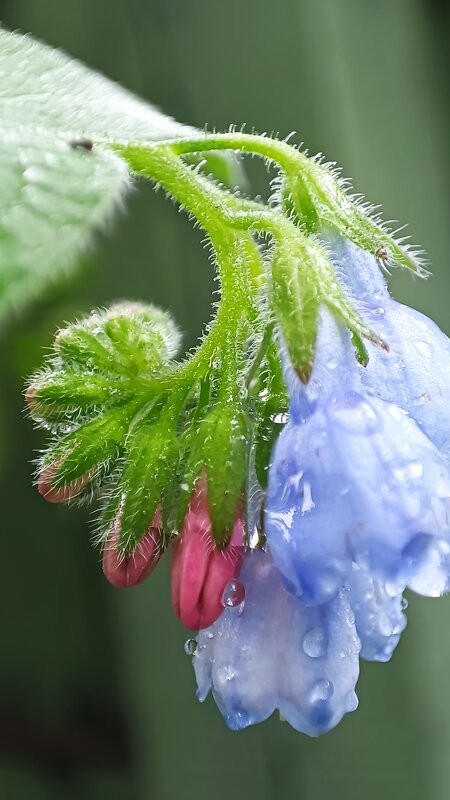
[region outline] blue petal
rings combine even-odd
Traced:
[[[442,456],[414,421],[395,404],[355,391],[359,373],[350,344],[345,342],[336,326],[337,369],[322,371],[320,346],[322,330],[319,334],[317,363],[314,368],[312,387],[289,379],[291,395],[291,418],[275,444],[270,468],[265,519],[265,530],[273,556],[289,587],[309,604],[320,604],[330,599],[349,576],[353,560],[381,580],[408,586],[421,593],[434,596],[446,590],[449,572],[450,476]]]
[[[406,625],[406,618],[403,612],[406,605],[401,592],[391,593],[386,585],[372,576],[366,571],[354,565],[350,579],[350,603],[355,616],[355,622],[358,635],[361,642],[361,656],[365,659],[385,662],[390,659],[395,648]]]
[[[198,684],[198,697],[203,700],[210,688],[228,726],[233,729],[241,729],[265,719],[278,709],[282,717],[298,730],[313,736],[328,731],[338,723],[344,714],[357,708],[355,687],[359,672],[358,656],[359,644],[348,600],[348,591],[342,589],[331,602],[321,607],[308,607],[283,587],[279,572],[268,553],[249,551],[240,576],[246,591],[244,607],[227,609],[212,627],[199,633],[198,648],[193,660]]]
[[[367,390],[387,401],[394,402],[406,410],[417,422],[450,464],[450,340],[433,321],[417,311],[394,301],[390,296],[376,259],[346,240],[332,239],[332,257],[338,279],[347,291],[365,322],[377,332],[389,345],[389,353],[369,343],[369,363],[367,368],[360,370],[362,381]]]

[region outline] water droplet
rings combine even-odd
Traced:
[[[184,645],[184,650],[185,654],[189,656],[193,656],[196,654],[197,650],[197,641],[195,638],[191,638],[187,640],[186,641]]]
[[[225,607],[229,607],[233,608],[241,605],[245,599],[245,589],[240,580],[231,580],[226,586],[222,598],[222,605]]]
[[[283,413],[279,413],[272,415],[271,415],[270,419],[276,424],[286,424],[289,419],[289,414],[284,412]]]
[[[333,684],[327,680],[321,679],[314,684],[311,690],[309,695],[309,699],[312,704],[316,704],[318,702],[323,702],[331,698],[333,694],[334,690]]]
[[[319,627],[308,630],[303,639],[302,648],[305,654],[311,658],[318,658],[324,655],[326,646],[326,639],[323,631]]]

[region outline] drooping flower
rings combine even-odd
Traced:
[[[194,630],[210,626],[218,617],[224,609],[223,599],[224,591],[228,583],[239,574],[244,552],[244,529],[240,510],[238,509],[230,540],[225,547],[219,548],[214,541],[208,502],[206,477],[202,474],[197,481],[180,533],[175,540],[172,558],[171,584],[172,602],[175,613],[186,628]]]
[[[240,578],[245,587],[245,602],[241,607],[225,610],[213,626],[200,632],[194,662],[200,701],[211,691],[229,727],[239,729],[267,718],[276,708],[292,726],[313,736],[331,729],[357,702],[354,690],[358,674],[358,654],[368,660],[389,661],[406,624],[404,588],[436,597],[449,589],[450,581],[450,342],[437,326],[422,315],[393,301],[375,260],[352,245],[333,242],[333,257],[338,277],[367,324],[390,346],[386,351],[369,344],[369,366],[358,365],[348,331],[340,327],[328,311],[321,309],[314,367],[310,381],[305,386],[291,367],[283,343],[281,348],[290,400],[289,418],[274,447],[270,464],[264,523],[268,552],[247,552]]]
[[[336,725],[344,714],[355,709],[358,703],[354,689],[359,674],[358,655],[360,646],[349,601],[349,589],[341,588],[331,600],[321,606],[309,607],[284,587],[280,573],[268,551],[247,551],[240,578],[245,588],[245,600],[241,606],[225,609],[214,625],[200,632],[193,660],[198,686],[197,696],[202,702],[210,690],[229,727],[238,730],[267,719],[275,710],[296,729],[313,736],[326,732]]]
[[[326,325],[327,347],[333,342],[334,361],[322,364],[321,331],[317,347],[317,370],[310,387],[304,387],[294,376],[289,378],[291,393],[291,417],[275,445],[270,469],[265,522],[265,530],[273,557],[289,586],[309,604],[320,604],[331,598],[348,579],[354,562],[382,582],[387,582],[399,593],[407,586],[422,594],[436,596],[446,590],[450,569],[450,477],[444,458],[411,417],[397,405],[368,394],[361,384],[349,336],[335,326],[330,334],[329,319]]]
[[[361,381],[367,391],[389,402],[394,402],[410,414],[450,464],[450,340],[432,320],[416,310],[400,303],[391,297],[376,259],[350,242],[343,239],[333,238],[330,245],[332,258],[338,278],[365,322],[377,332],[389,345],[388,352],[368,342],[369,360],[367,367],[359,369]]]

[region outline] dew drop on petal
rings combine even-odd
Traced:
[[[309,697],[310,703],[314,705],[319,702],[327,701],[333,695],[334,689],[333,684],[329,681],[322,679],[314,684],[310,692]]]
[[[304,636],[302,644],[302,648],[305,654],[311,658],[318,658],[324,655],[326,647],[326,641],[324,633],[320,628],[311,628]]]
[[[222,598],[222,605],[226,608],[233,608],[241,605],[245,599],[245,589],[240,580],[231,580],[225,587]]]

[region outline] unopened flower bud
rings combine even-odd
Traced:
[[[223,601],[224,591],[228,583],[238,575],[244,554],[244,531],[240,508],[237,512],[229,543],[223,548],[218,548],[213,538],[205,477],[201,476],[197,482],[183,523],[182,529],[175,543],[173,552],[171,582],[172,602],[175,613],[186,628],[195,630],[209,626],[219,617],[224,608]]]
[[[156,566],[163,551],[162,544],[162,532],[159,508],[149,528],[137,546],[130,553],[122,554],[118,547],[120,532],[120,521],[121,513],[119,512],[110,534],[106,541],[103,551],[103,572],[108,581],[117,588],[123,588],[138,585],[146,579]]]
[[[37,482],[38,491],[44,499],[51,503],[61,503],[69,501],[79,495],[90,482],[93,475],[89,472],[69,483],[62,485],[58,485],[55,480],[61,463],[55,462],[42,470],[38,477]]]

